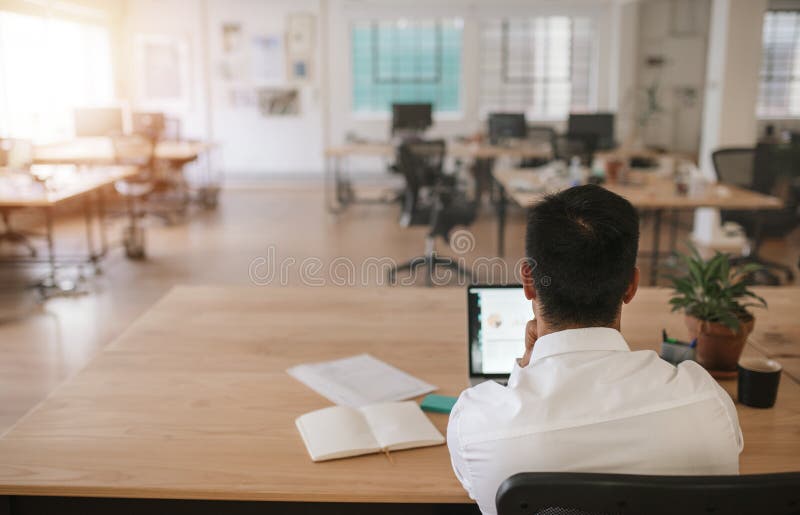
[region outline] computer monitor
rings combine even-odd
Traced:
[[[612,113],[593,113],[591,114],[570,114],[568,120],[568,134],[572,135],[593,137],[596,142],[596,149],[610,149],[614,147],[614,119],[615,115]]]
[[[468,349],[470,382],[474,384],[489,379],[503,381],[508,379],[516,359],[522,356],[525,350],[525,328],[528,321],[534,318],[530,302],[526,298],[521,285],[485,285],[475,284],[467,287],[468,319]]]
[[[75,135],[78,137],[109,137],[123,134],[123,118],[122,109],[118,108],[82,108],[74,110],[74,117]]]
[[[488,119],[488,134],[489,138],[492,143],[498,143],[505,140],[516,139],[525,139],[527,136],[527,125],[526,118],[524,113],[490,113]]]
[[[432,115],[433,107],[431,103],[394,103],[392,106],[392,133],[403,132],[422,132],[432,125]]]

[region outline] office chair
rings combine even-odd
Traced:
[[[554,139],[553,150],[555,158],[562,161],[569,162],[573,156],[578,156],[584,166],[591,166],[592,161],[597,147],[597,136],[592,134],[578,134],[566,133],[557,135]]]
[[[466,199],[464,192],[459,189],[455,176],[444,174],[444,163],[446,152],[446,146],[444,140],[407,140],[398,147],[397,164],[406,181],[406,191],[403,203],[403,210],[400,221],[402,226],[417,225],[428,225],[429,230],[426,236],[424,254],[392,268],[388,273],[389,284],[395,284],[397,274],[402,271],[414,272],[421,267],[427,267],[426,286],[432,286],[435,272],[437,267],[445,268],[470,278],[472,273],[454,259],[441,257],[435,252],[435,242],[437,237],[442,238],[446,243],[450,243],[450,233],[456,225],[470,225],[475,218],[477,210],[477,203]]]
[[[781,271],[789,282],[793,281],[794,274],[790,267],[761,258],[758,252],[765,236],[776,237],[784,237],[800,223],[798,215],[798,197],[796,192],[791,191],[783,197],[784,205],[782,209],[759,213],[751,211],[721,210],[722,221],[735,221],[744,227],[746,234],[751,241],[751,248],[747,256],[737,257],[732,261],[740,263],[755,263],[764,267],[763,278],[755,277],[756,282],[777,286],[781,281],[772,271]],[[712,161],[719,182],[739,186],[750,190],[769,195],[773,193],[776,182],[776,174],[771,162],[772,146],[768,144],[760,144],[755,148],[731,148],[719,149],[712,153]]]
[[[554,157],[556,152],[557,138],[555,130],[549,126],[528,126],[528,143],[535,145],[549,145]],[[532,168],[544,165],[551,161],[551,159],[545,158],[529,158],[521,160],[520,167],[525,168]]]
[[[169,225],[175,223],[175,218],[184,214],[188,203],[188,195],[185,182],[181,180],[175,181],[168,170],[164,171],[156,155],[156,147],[163,138],[167,125],[167,120],[162,113],[145,113],[139,112],[132,115],[133,133],[125,138],[113,138],[117,164],[133,165],[139,167],[139,173],[134,177],[116,182],[115,187],[120,196],[124,197],[135,214],[135,218],[142,219],[148,215],[158,217]],[[140,150],[143,146],[148,149],[143,154]]]
[[[502,483],[497,492],[496,503],[498,515],[534,514],[543,515],[709,515],[785,515],[800,514],[800,472],[750,475],[700,476],[659,476],[593,473],[556,473],[543,472],[516,474]]]

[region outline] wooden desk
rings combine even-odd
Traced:
[[[85,369],[59,387],[0,439],[0,495],[35,496],[39,495],[284,501],[426,503],[468,503],[468,498],[453,475],[446,446],[397,452],[392,465],[382,454],[322,463],[311,463],[293,421],[304,413],[330,403],[284,373],[291,365],[367,352],[440,387],[439,394],[456,395],[467,386],[466,311],[463,289],[261,288],[181,287],[173,290],[97,356]],[[742,473],[797,470],[800,456],[800,385],[784,376],[775,409],[759,410],[738,406],[746,444],[740,461]],[[633,349],[657,348],[662,326],[676,336],[686,336],[682,316],[668,313],[667,290],[642,289],[634,302],[624,308],[623,331]],[[798,288],[758,290],[779,309],[759,314],[756,326],[789,323],[796,315],[791,303],[774,300],[800,298]],[[432,422],[444,433],[448,416],[431,413]],[[734,393],[735,381],[725,381],[724,388]]]
[[[780,199],[727,184],[709,185],[701,192],[689,195],[680,195],[676,192],[673,180],[648,172],[632,172],[633,184],[603,184],[605,188],[626,198],[636,207],[643,210],[670,209],[694,209],[704,207],[710,207],[722,209],[752,210],[762,210],[781,209],[783,205]],[[501,169],[494,172],[495,178],[505,191],[506,195],[519,205],[524,207],[539,201],[545,193],[530,190],[546,187],[540,181],[535,169]]]
[[[0,208],[52,207],[59,203],[94,191],[118,181],[132,176],[138,172],[135,166],[109,166],[80,171],[69,165],[61,166],[56,165],[51,167],[34,166],[34,170],[41,170],[54,177],[54,187],[47,189],[43,184],[31,182],[25,183],[17,183],[8,175],[0,175]]]
[[[95,167],[79,170],[75,165],[34,165],[31,173],[41,177],[49,177],[46,185],[33,181],[33,176],[14,173],[0,173],[0,210],[7,211],[24,208],[40,209],[44,214],[47,257],[40,260],[31,244],[31,256],[0,257],[0,264],[13,265],[36,263],[45,263],[48,267],[48,276],[37,284],[44,297],[62,293],[72,293],[73,289],[62,290],[55,278],[59,264],[87,263],[98,269],[100,261],[108,252],[103,191],[106,187],[119,180],[135,175],[138,170],[132,166],[115,166]],[[87,256],[73,257],[56,255],[54,238],[54,210],[59,204],[83,196],[87,244]],[[100,249],[96,248],[94,239],[95,233],[99,233]],[[90,202],[92,193],[95,197],[95,203]],[[131,212],[132,221],[135,215]]]
[[[478,143],[448,142],[447,149],[448,155],[452,157],[474,159],[487,159],[504,157],[517,158],[526,158],[549,157],[553,154],[549,145],[540,145],[526,144],[509,146]],[[348,143],[341,145],[325,148],[325,156],[331,158],[354,157],[378,157],[390,159],[395,157],[396,146],[388,142],[366,142],[362,143]]]
[[[127,139],[116,147],[110,138],[82,138],[70,141],[52,144],[35,146],[33,150],[33,158],[35,163],[46,164],[80,164],[84,165],[113,164],[119,159],[133,159],[149,157],[151,145],[148,141]],[[181,164],[187,163],[196,159],[203,153],[213,148],[212,143],[188,141],[162,141],[157,144],[155,151],[155,158]]]
[[[667,210],[674,212],[705,207],[729,209],[760,211],[779,209],[783,206],[782,201],[775,197],[765,195],[732,185],[724,184],[706,186],[704,191],[680,196],[676,191],[673,181],[654,172],[631,172],[631,184],[604,184],[604,187],[628,199],[638,210],[652,212],[654,216],[654,230],[653,245],[650,256],[652,260],[650,283],[653,287],[656,283],[660,255],[661,223],[663,212]],[[494,171],[493,175],[501,193],[501,200],[498,205],[498,255],[504,255],[506,199],[510,198],[519,206],[526,207],[540,200],[546,192],[555,192],[558,188],[549,188],[541,181],[539,172],[535,169],[503,169]],[[676,228],[673,223],[671,238],[671,246],[674,251],[676,237]]]
[[[356,142],[328,147],[324,150],[325,162],[325,181],[326,191],[333,194],[326,194],[326,204],[329,211],[335,213],[339,212],[352,203],[370,203],[375,201],[358,199],[352,189],[351,181],[347,178],[342,162],[349,158],[358,157],[379,158],[385,160],[394,159],[396,152],[396,144],[389,142]],[[458,159],[487,161],[502,158],[520,159],[533,158],[548,158],[552,156],[551,146],[529,143],[517,145],[494,145],[486,143],[469,143],[454,141],[447,144],[447,156]]]

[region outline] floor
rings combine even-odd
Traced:
[[[397,206],[355,206],[335,217],[324,210],[322,189],[317,183],[286,181],[226,189],[216,211],[195,211],[186,222],[168,226],[155,220],[148,228],[148,259],[142,262],[128,261],[117,248],[102,266],[102,273],[87,282],[88,294],[70,298],[56,298],[40,304],[33,291],[21,287],[36,271],[18,269],[3,272],[0,290],[0,435],[63,381],[85,365],[92,355],[122,332],[137,317],[175,284],[228,284],[257,286],[268,282],[289,285],[372,285],[385,282],[382,266],[392,260],[400,262],[423,252],[424,228],[399,228]],[[496,255],[495,216],[487,208],[468,232],[460,232],[449,248],[441,243],[440,253],[464,259],[466,264],[478,264],[483,274],[506,274],[509,280],[523,254],[524,215],[520,209],[509,212],[506,260],[474,260]],[[800,252],[800,229],[783,241],[769,241],[764,247],[763,255],[795,266]],[[60,246],[80,246],[84,232],[80,219],[65,216],[57,225]],[[642,248],[649,248],[650,233],[648,224],[643,226]],[[686,240],[682,230],[678,241]]]

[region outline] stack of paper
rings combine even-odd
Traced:
[[[434,391],[437,387],[416,378],[368,354],[362,354],[357,356],[331,361],[299,365],[286,370],[290,375],[318,393],[337,404],[353,407],[359,407],[383,402],[405,400]]]

